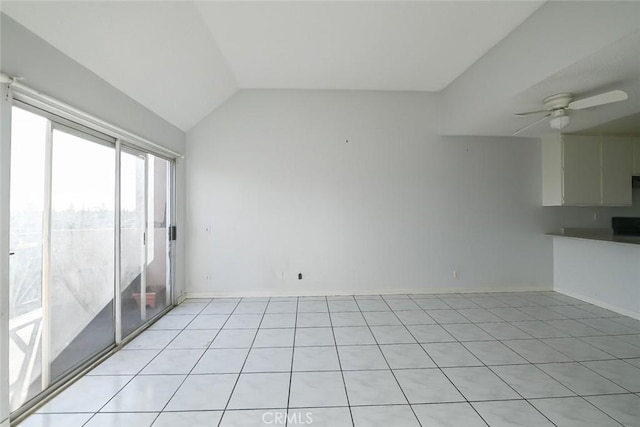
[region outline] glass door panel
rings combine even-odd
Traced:
[[[47,388],[84,365],[94,357],[114,345],[117,331],[123,339],[171,304],[171,245],[168,234],[172,216],[172,161],[121,145],[118,160],[114,139],[28,105],[12,108],[10,226],[10,343],[9,347],[11,411],[15,411]],[[120,228],[116,230],[116,173],[120,169]],[[120,306],[114,307],[116,276],[120,282]],[[117,230],[121,246],[116,250]]]
[[[121,152],[121,185],[121,223],[120,234],[121,242],[120,265],[121,319],[122,337],[125,337],[142,325],[144,321],[142,310],[141,290],[145,279],[145,251],[146,205],[145,201],[146,175],[146,155],[133,150],[123,148]]]
[[[171,162],[155,156],[128,148],[123,148],[121,154],[121,316],[122,337],[125,337],[162,311],[169,303],[170,262],[168,256],[169,252],[168,227],[170,215],[170,182]]]
[[[151,318],[168,306],[169,290],[169,280],[170,275],[168,227],[170,223],[170,179],[171,163],[164,159],[148,154],[147,180],[148,184],[148,208],[147,212],[148,218],[147,266],[146,283],[146,302],[147,318]]]
[[[9,335],[10,339],[9,358],[10,405],[12,412],[42,390],[41,372],[42,298],[42,283],[43,229],[45,150],[48,122],[45,118],[14,106],[12,110],[12,127],[10,219],[10,249],[13,255],[10,256],[9,303]]]
[[[114,343],[114,313],[113,304],[115,247],[114,243],[115,201],[115,147],[107,143],[98,142],[88,135],[84,136],[78,132],[69,133],[56,127],[52,134],[51,225],[51,260],[49,290],[50,300],[50,344],[51,378],[54,380]]]

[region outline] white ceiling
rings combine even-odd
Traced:
[[[626,101],[570,112],[571,123],[562,131],[566,133],[579,132],[585,129],[622,117],[635,114],[640,111],[640,32],[616,42],[576,63],[523,92],[514,99],[513,106],[524,107],[524,111],[537,110],[546,96],[562,92],[571,92],[578,99],[615,89],[622,89],[628,93],[630,98]],[[549,129],[548,123],[544,122],[527,130],[524,135],[534,136]],[[532,117],[519,119],[518,126],[532,122]]]
[[[538,9],[545,2],[536,1],[312,2],[301,1],[277,2],[110,1],[70,2],[3,1],[1,10],[64,53],[143,105],[179,128],[188,130],[241,88],[346,89],[439,91],[443,89]]]
[[[440,91],[507,35],[540,6],[543,2],[448,2],[199,2],[198,7],[241,88],[358,89],[385,90]]]
[[[183,130],[189,129],[235,92],[236,86],[234,78],[210,33],[193,4],[189,2],[154,2],[136,1],[120,2],[100,1],[40,2],[32,1],[12,2],[2,1],[2,11],[67,55],[161,117]]]
[[[534,111],[542,109],[542,100],[547,96],[563,92],[573,93],[575,100],[611,90],[621,89],[627,92],[630,98],[626,101],[576,111],[570,111],[571,123],[563,129],[563,133],[584,133],[588,128],[590,133],[592,128],[605,129],[614,134],[629,134],[633,129],[628,120],[616,121],[620,118],[634,116],[640,111],[640,32],[636,32],[601,49],[524,90],[492,109],[491,113],[484,117],[481,125],[475,129],[475,134],[508,135],[543,116],[514,117],[515,112]],[[546,120],[529,128],[518,136],[538,137],[542,134],[552,132]],[[599,126],[612,121],[617,122],[605,127]]]
[[[628,133],[633,131],[632,123],[640,109],[640,2],[616,1],[395,1],[158,1],[53,1],[1,1],[2,11],[135,100],[182,130],[188,130],[240,89],[349,89],[427,91],[440,93],[442,133],[464,135],[509,135],[532,120],[514,117],[513,112],[539,109],[543,97],[560,92],[572,92],[579,98],[619,87],[630,94],[629,101],[572,113],[572,122],[564,131],[577,133],[598,128]],[[544,122],[520,135],[534,137],[550,131]],[[598,127],[612,121],[609,127]]]
[[[441,133],[449,135],[485,135],[510,136],[518,129],[534,121],[536,117],[518,118],[513,113],[541,109],[543,98],[561,92],[571,92],[578,99],[614,89],[622,89],[629,93],[628,101],[571,112],[572,122],[562,132],[575,133],[640,112],[640,1],[549,1],[454,81],[441,93]],[[554,131],[545,122],[530,128],[518,136],[538,137]]]
[[[636,113],[625,117],[591,127],[580,131],[580,134],[587,135],[602,135],[625,136],[636,136],[640,135],[640,113]]]

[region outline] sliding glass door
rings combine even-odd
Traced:
[[[120,277],[122,337],[126,337],[142,325],[145,321],[146,294],[144,290],[146,282],[146,235],[147,213],[147,167],[146,154],[129,148],[123,148],[121,152],[121,214],[120,243],[121,247],[120,260],[121,270]]]
[[[15,409],[42,390],[42,362],[41,351],[43,322],[42,321],[42,277],[45,152],[48,132],[48,121],[43,117],[15,107],[12,112],[11,188],[10,193],[10,274],[9,285],[10,301],[9,305],[10,317],[9,325],[10,345],[9,349],[10,397],[11,408]]]
[[[148,225],[149,233],[147,249],[147,272],[146,276],[147,280],[146,287],[147,299],[146,303],[147,317],[154,316],[165,308],[169,302],[168,297],[170,293],[169,280],[170,275],[169,268],[169,244],[170,192],[170,181],[171,163],[164,159],[148,154]]]
[[[54,380],[114,343],[114,323],[113,292],[115,248],[114,244],[115,200],[115,144],[55,124],[52,133],[50,259],[48,295],[50,320],[50,342],[51,378]]]
[[[29,106],[12,108],[12,137],[10,220],[10,395],[12,411],[97,358],[162,312],[171,302],[171,261],[169,257],[172,189],[171,181],[173,162],[149,153],[132,148],[106,135]]]
[[[127,336],[167,307],[170,302],[170,267],[168,234],[170,221],[170,190],[171,162],[161,158],[126,147],[121,149],[121,255],[121,274],[120,278],[122,333],[123,338]]]

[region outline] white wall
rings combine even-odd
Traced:
[[[187,173],[188,220],[187,253],[187,291],[194,294],[238,295],[311,294],[423,291],[552,288],[552,245],[544,233],[572,223],[592,223],[593,209],[554,211],[541,207],[541,156],[539,140],[479,137],[438,137],[438,97],[423,93],[336,91],[242,91],[187,134],[189,169]],[[600,222],[606,223],[608,210],[601,210]],[[297,280],[297,272],[303,272],[303,280]]]
[[[24,84],[106,121],[178,152],[185,153],[185,134],[181,131],[115,88],[93,73],[59,51],[4,14],[0,14],[1,46],[1,58],[0,69],[11,76],[22,76]],[[185,160],[178,160],[177,165],[177,216],[179,232],[177,241],[176,284],[177,295],[184,294],[184,232],[179,233],[186,228],[184,221],[185,216],[184,203]],[[176,90],[175,82],[167,82],[167,92]]]
[[[593,241],[582,239],[553,237],[554,259],[554,289],[561,292],[635,318],[640,319],[640,245],[625,244]]]

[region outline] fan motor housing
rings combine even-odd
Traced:
[[[552,95],[544,99],[543,103],[546,109],[551,110],[566,109],[573,99],[573,95],[570,93],[560,93],[558,94]]]

